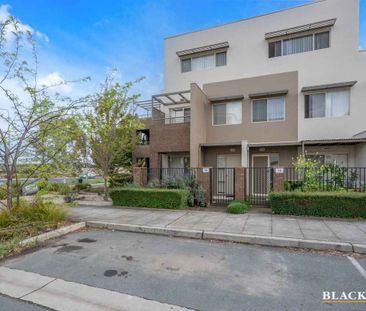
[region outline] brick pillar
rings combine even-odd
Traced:
[[[284,190],[284,183],[285,179],[284,176],[284,172],[280,170],[278,170],[278,168],[276,172],[276,168],[273,173],[273,191],[276,192],[283,192]]]
[[[133,181],[135,185],[142,186],[146,186],[147,184],[147,168],[145,167],[133,167]]]
[[[205,202],[208,207],[210,205],[211,193],[211,168],[205,167],[207,168],[198,168],[198,175],[197,177],[198,181],[202,186],[205,190]]]
[[[236,168],[235,169],[235,199],[245,199],[246,197],[246,168],[244,167],[238,167]]]

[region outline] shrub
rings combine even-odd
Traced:
[[[4,187],[0,187],[0,200],[2,200],[6,199],[7,195],[6,189]]]
[[[49,189],[49,184],[47,180],[41,180],[37,182],[36,181],[36,186],[37,186],[39,190],[49,190],[48,187]]]
[[[65,195],[71,191],[70,186],[67,184],[60,183],[59,185],[58,183],[57,190],[58,194],[63,195]]]
[[[234,200],[232,201],[231,201],[227,208],[227,212],[233,214],[241,214],[246,213],[249,208],[249,204],[247,202],[240,200]]]
[[[366,193],[344,192],[314,192],[310,193],[298,192],[274,192],[269,194],[269,200],[273,213],[278,214],[316,216],[353,218],[356,217],[366,218]]]
[[[185,189],[189,191],[189,195],[187,200],[187,204],[192,207],[194,206],[198,206],[202,207],[206,206],[205,199],[205,190],[194,175],[189,175],[187,176],[168,176],[164,177],[160,180],[156,178],[151,180],[148,185],[149,188],[155,188],[178,189]]]
[[[89,191],[91,188],[91,184],[87,183],[78,183],[73,186],[73,190],[77,191],[77,192],[85,190],[83,191]]]
[[[187,190],[177,189],[164,189],[142,188],[112,188],[110,191],[110,196],[113,202],[113,205],[118,206],[144,207],[155,208],[178,209],[182,209],[187,207],[187,201],[189,193]]]
[[[133,182],[133,177],[132,173],[116,173],[110,178],[109,183],[110,187],[126,186],[131,183]]]

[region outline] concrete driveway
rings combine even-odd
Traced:
[[[212,242],[134,233],[103,231],[86,231],[71,234],[50,243],[45,247],[28,254],[2,262],[2,266],[41,274],[42,275],[111,290],[192,309],[213,311],[240,310],[366,310],[363,303],[334,304],[321,303],[322,291],[365,291],[366,280],[347,256],[335,256],[276,248],[227,243]],[[359,256],[356,260],[365,270],[366,266],[366,258]],[[0,296],[0,305],[3,305],[4,298]]]

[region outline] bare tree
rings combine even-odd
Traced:
[[[0,58],[1,64],[0,91],[6,99],[10,112],[6,114],[0,110],[0,162],[4,168],[6,179],[6,185],[7,199],[5,205],[11,211],[13,207],[14,190],[15,188],[16,205],[19,205],[19,196],[23,187],[35,173],[41,169],[45,164],[55,158],[68,142],[67,139],[51,152],[47,152],[43,160],[35,159],[35,164],[32,169],[21,182],[18,178],[18,171],[19,161],[26,156],[35,156],[34,150],[41,145],[42,140],[48,133],[56,131],[66,117],[75,109],[85,102],[85,98],[73,100],[52,90],[68,82],[62,82],[51,85],[38,85],[38,64],[36,44],[31,33],[22,31],[17,18],[11,17],[0,25]],[[20,59],[26,51],[30,51],[29,60]],[[20,88],[16,93],[13,87],[9,87],[10,82],[14,83]]]

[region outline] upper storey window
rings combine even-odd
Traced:
[[[181,59],[181,71],[184,72],[203,70],[226,65],[226,51],[223,52],[215,53],[214,53],[206,55]]]
[[[329,48],[330,43],[329,36],[329,31],[324,32],[316,33],[304,36],[270,42],[269,43],[269,56],[270,58],[300,53],[316,50],[320,49]]]
[[[330,31],[337,19],[331,19],[308,24],[285,29],[269,32],[265,34],[265,39],[268,40],[268,52],[269,58],[294,54],[327,48],[330,48]]]
[[[180,59],[181,65],[181,72],[186,72],[202,70],[208,69],[221,66],[225,66],[227,63],[227,50],[229,46],[228,42],[222,42],[210,45],[179,51],[176,53]]]

